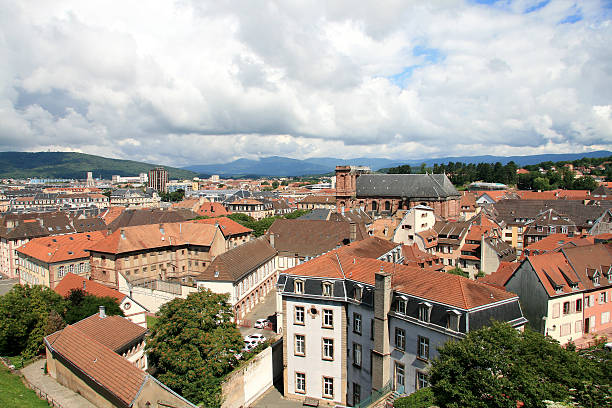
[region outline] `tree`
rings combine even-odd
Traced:
[[[592,191],[596,189],[598,186],[597,182],[590,176],[584,176],[574,180],[572,187],[573,189],[578,190],[588,190]]]
[[[552,188],[551,187],[547,178],[543,177],[536,177],[533,181],[533,190],[544,191],[550,190]]]
[[[57,326],[61,326],[61,322],[58,323],[55,315],[63,315],[65,304],[64,299],[49,288],[37,285],[31,287],[29,286],[16,285],[10,291],[0,298],[0,355],[16,355],[21,354],[27,358],[37,355],[44,349],[43,338],[55,330]],[[49,320],[51,313],[52,317],[51,323]]]
[[[388,169],[388,174],[411,174],[411,166],[406,164],[407,165],[402,165]]]
[[[272,189],[277,189],[279,186],[279,182],[275,180],[274,182],[273,180],[271,187],[272,185]]]
[[[521,333],[506,323],[493,322],[490,326],[471,332],[462,341],[451,341],[438,349],[439,356],[433,361],[430,370],[430,380],[437,405],[450,408],[469,407],[479,408],[498,407],[516,408],[518,400],[522,402],[528,407],[545,407],[544,400],[567,401],[573,397],[585,408],[597,408],[610,390],[609,360],[603,361],[582,357],[571,349],[562,348],[556,340],[527,329]],[[591,402],[579,392],[585,388],[604,391],[595,391],[600,399]]]
[[[123,312],[120,308],[120,306],[116,299],[112,297],[98,297],[87,293],[80,289],[72,289],[66,298],[66,305],[65,320],[67,324],[72,324],[99,312],[99,306],[104,306],[106,315],[115,315],[124,316]]]
[[[221,381],[237,362],[235,355],[243,346],[243,341],[239,331],[234,322],[232,308],[228,301],[228,294],[216,294],[207,289],[198,292],[192,293],[185,299],[177,298],[165,304],[160,308],[158,321],[147,341],[147,351],[150,364],[157,369],[157,377],[163,382],[177,392],[190,400],[207,407],[219,407],[221,403]]]
[[[294,211],[283,216],[283,218],[288,219],[295,219],[300,217],[306,214],[311,212],[313,210],[307,210],[301,209],[303,210],[294,210]]]
[[[458,266],[457,266],[447,272],[450,274],[452,274],[462,276],[468,278],[469,278],[469,273],[466,271],[465,271]]]

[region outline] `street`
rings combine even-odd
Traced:
[[[0,296],[1,296],[8,292],[13,286],[19,282],[19,280],[15,278],[11,279],[4,279],[0,280]]]

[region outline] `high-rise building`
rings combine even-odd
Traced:
[[[149,170],[148,179],[148,185],[152,188],[159,192],[166,192],[166,185],[168,181],[168,173],[166,169],[162,167],[159,167]]]
[[[87,172],[86,186],[88,187],[92,187],[96,185],[95,184],[93,177],[93,173],[91,172]]]

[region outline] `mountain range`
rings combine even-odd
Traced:
[[[48,178],[85,179],[88,171],[93,172],[94,177],[109,179],[114,175],[129,176],[136,176],[140,173],[146,173],[150,169],[158,166],[157,165],[128,160],[111,159],[99,156],[72,152],[0,152],[0,178]],[[168,170],[170,178],[189,179],[198,175],[188,170],[164,166]]]
[[[513,160],[518,166],[532,165],[547,161],[570,161],[579,159],[584,157],[593,158],[612,156],[612,151],[595,151],[594,152],[557,154],[545,154],[522,156],[495,156],[489,155],[473,156],[448,157],[429,159],[408,159],[404,160],[380,158],[367,158],[341,159],[328,157],[318,158],[310,158],[301,160],[276,156],[266,157],[256,160],[242,158],[231,162],[220,164],[192,165],[184,167],[184,169],[203,174],[217,174],[221,176],[276,176],[280,177],[325,174],[333,172],[336,165],[356,165],[367,166],[374,170],[408,164],[412,166],[420,166],[423,162],[429,167],[433,165],[451,162],[476,163],[484,162],[491,163],[500,162],[504,165]]]

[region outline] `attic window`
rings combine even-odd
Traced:
[[[327,297],[331,297],[333,294],[333,287],[331,282],[323,282],[322,285],[322,295]]]
[[[215,270],[214,275],[214,277],[219,277],[219,271],[217,270]]]
[[[296,280],[294,283],[294,292],[300,294],[304,293],[304,282],[300,280]]]
[[[419,309],[418,314],[419,312],[418,319],[424,322],[429,322],[432,308],[432,304],[431,304],[427,302],[421,302],[419,305]]]
[[[403,296],[399,296],[396,303],[396,311],[397,313],[405,315],[406,314],[407,306],[407,299]]]
[[[459,325],[461,314],[459,311],[455,310],[450,310],[449,312],[448,310],[447,323],[447,329],[457,332],[459,331]]]
[[[361,285],[357,285],[354,289],[354,299],[357,301],[361,301],[363,293],[363,288]]]
[[[599,286],[600,282],[599,281],[599,275],[597,272],[595,275],[594,273],[592,280],[593,278],[593,285],[595,286]]]

